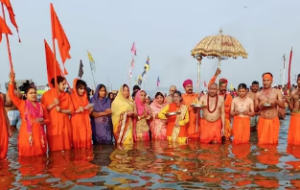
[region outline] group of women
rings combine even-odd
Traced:
[[[154,100],[149,106],[146,91],[140,90],[136,93],[134,101],[131,96],[129,87],[125,84],[121,86],[116,97],[111,101],[107,96],[106,86],[100,84],[98,85],[93,96],[88,101],[87,87],[86,83],[80,79],[73,80],[73,88],[71,94],[64,91],[67,83],[65,77],[59,76],[51,81],[51,89],[44,93],[40,101],[38,103],[36,86],[29,84],[25,85],[25,93],[26,100],[22,100],[14,94],[15,84],[15,74],[10,73],[9,95],[14,104],[17,106],[21,114],[22,122],[19,132],[18,143],[19,156],[30,156],[43,155],[50,151],[62,151],[72,149],[85,148],[89,148],[94,144],[110,145],[114,143],[119,144],[132,144],[137,141],[141,141],[173,139],[179,137],[186,136],[184,126],[188,121],[188,112],[185,105],[182,104],[181,92],[175,92],[172,105],[167,106],[163,93],[157,92]],[[166,118],[164,113],[163,108],[178,110],[182,111],[181,115]]]

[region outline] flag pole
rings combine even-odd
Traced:
[[[94,76],[92,69],[91,67],[91,73],[93,78],[94,86],[95,90],[96,88],[96,84]]]
[[[51,20],[51,24],[52,32],[51,30],[52,35],[52,39],[53,51],[54,57],[53,61],[54,67],[54,87],[56,90],[56,94],[58,97],[58,92],[59,88],[57,88],[57,77],[56,68],[57,70],[56,65],[56,50],[55,43],[54,32],[52,31],[55,31],[54,24],[52,22],[54,18],[51,17],[53,16],[52,13],[54,8],[52,3],[50,3]]]
[[[11,53],[10,45],[8,35],[9,34],[5,34],[6,38],[7,47],[9,60],[10,68],[11,72],[14,73],[12,58]],[[6,24],[6,21],[4,7],[3,3],[1,3],[2,8],[3,18],[3,19]]]
[[[284,87],[285,83],[285,64],[286,66],[285,61],[286,61],[285,54],[283,56],[283,63],[282,76],[282,89]]]

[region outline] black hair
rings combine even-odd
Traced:
[[[300,75],[300,74],[298,74],[297,78],[299,81]]]
[[[245,83],[241,83],[238,85],[238,89],[247,89],[247,85]]]
[[[34,89],[37,90],[37,89],[34,83],[29,81],[30,80],[26,80],[19,88],[20,91],[24,91],[24,94],[27,94],[30,89]]]
[[[65,80],[66,80],[65,77],[61,76],[57,76],[56,80],[57,84],[59,84]],[[55,78],[52,78],[51,81],[52,86],[55,87]]]
[[[126,86],[128,89],[130,93],[130,91],[129,86],[127,84],[123,84],[122,88],[123,90]]]
[[[269,72],[265,72],[267,73],[263,73],[262,76],[262,77],[267,74],[271,75],[271,76],[273,79],[273,75]]]
[[[109,92],[107,95],[107,99],[108,97],[110,100],[110,95],[114,95],[114,93],[113,92]]]
[[[254,81],[253,80],[252,85],[259,85],[259,82],[258,81]]]
[[[177,91],[174,91],[173,95],[176,94],[180,96],[181,97],[182,97],[182,93],[180,91],[176,90]],[[181,101],[183,101],[182,98]]]
[[[161,92],[157,92],[155,95],[155,99],[156,98],[159,96],[163,96],[161,97],[165,98],[163,94]]]
[[[141,90],[140,86],[136,85],[133,86],[133,91],[140,90]],[[124,87],[124,86],[123,85],[123,87]]]
[[[87,91],[87,86],[86,82],[80,79],[78,81],[77,79],[76,86],[77,90],[78,88],[83,86]]]

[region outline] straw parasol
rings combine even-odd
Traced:
[[[218,35],[216,35],[208,36],[201,40],[191,52],[192,56],[197,59],[198,63],[198,78],[197,76],[198,89],[200,92],[200,69],[202,57],[214,58],[218,58],[219,62],[218,63],[218,67],[221,68],[221,60],[227,59],[228,58],[232,58],[236,59],[237,57],[241,57],[246,59],[248,56],[248,54],[244,48],[239,41],[235,38],[231,36],[227,35],[223,35],[223,32],[221,28]]]

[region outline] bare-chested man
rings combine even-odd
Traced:
[[[21,124],[21,120],[19,111],[15,105],[14,105],[9,96],[7,91],[5,99],[5,105],[9,120],[10,124],[10,127],[12,131],[16,131],[20,126]],[[22,98],[22,94],[19,90],[15,89],[15,93],[20,99]]]
[[[288,137],[288,144],[299,145],[300,145],[300,73],[297,77],[297,83],[298,87],[297,88],[293,90],[291,94],[288,93],[286,97],[286,99],[288,103],[289,108],[291,111],[291,115],[289,128]]]
[[[249,143],[250,135],[250,117],[254,115],[255,114],[254,109],[254,101],[250,98],[247,95],[247,88],[246,84],[242,83],[238,85],[238,97],[235,97],[232,102],[231,109],[231,115],[234,117],[233,122],[232,133],[233,131],[233,144],[236,144]]]
[[[260,115],[257,127],[258,137],[258,144],[277,144],[278,142],[280,123],[278,115],[278,111],[277,107],[284,108],[285,106],[283,100],[282,94],[280,90],[272,88],[273,76],[271,73],[267,72],[262,75],[263,81],[263,87],[261,91],[256,94],[255,99],[255,110],[256,112],[260,111]]]
[[[259,82],[257,81],[253,81],[251,86],[250,89],[250,90],[247,94],[247,96],[253,100],[254,103],[255,97],[256,95],[259,90]],[[253,117],[251,117],[250,127],[250,131],[256,131],[256,128],[258,120],[259,112],[258,113],[257,111]]]
[[[209,143],[221,143],[222,141],[222,136],[224,136],[225,116],[224,102],[224,98],[222,96],[218,95],[218,85],[215,83],[211,83],[208,87],[208,94],[201,96],[200,100],[199,100],[202,105],[204,105],[203,110],[203,118],[201,119],[201,123],[200,142],[208,144]]]
[[[169,89],[169,94],[166,98],[167,103],[169,104],[173,102],[173,97],[172,97],[175,91],[177,91],[177,89],[175,85],[171,85]]]

